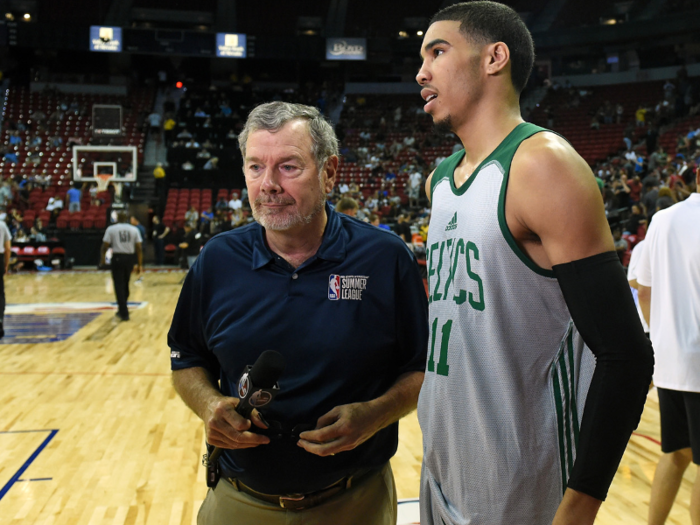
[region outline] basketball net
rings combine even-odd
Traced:
[[[112,174],[96,174],[95,177],[97,182],[98,190],[100,192],[108,191],[107,190],[109,183],[113,176]]]

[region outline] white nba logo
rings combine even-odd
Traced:
[[[99,38],[104,42],[108,42],[112,40],[113,38],[113,29],[110,27],[100,27],[99,30]]]

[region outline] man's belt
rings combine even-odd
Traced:
[[[363,469],[352,475],[344,478],[320,490],[305,494],[297,494],[275,495],[262,493],[255,490],[240,482],[242,481],[229,477],[224,478],[239,491],[247,494],[259,500],[278,505],[282,508],[288,510],[300,510],[312,508],[321,504],[333,497],[351,488],[353,482],[356,483],[369,474],[378,471],[377,467],[370,469]]]

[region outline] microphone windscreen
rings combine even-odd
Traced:
[[[249,377],[255,387],[262,388],[272,388],[276,384],[284,370],[285,365],[284,358],[279,352],[272,350],[266,350],[259,357],[249,372]]]

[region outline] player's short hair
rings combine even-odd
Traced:
[[[468,41],[484,45],[497,42],[504,42],[510,50],[511,74],[511,79],[517,93],[521,93],[526,85],[534,64],[535,51],[532,36],[518,13],[510,7],[500,3],[491,1],[474,1],[455,4],[442,9],[431,19],[430,24],[441,21],[460,21],[460,31]]]
[[[245,159],[247,141],[250,134],[256,131],[265,130],[272,132],[276,132],[289,122],[295,120],[303,120],[307,121],[309,133],[312,141],[313,153],[319,171],[321,171],[329,157],[339,154],[338,140],[332,127],[317,108],[305,105],[277,101],[259,105],[251,111],[243,129],[238,138],[240,148],[243,159]]]
[[[350,197],[345,197],[340,199],[336,206],[336,210],[341,213],[342,213],[348,210],[358,210],[359,206],[356,200]]]

